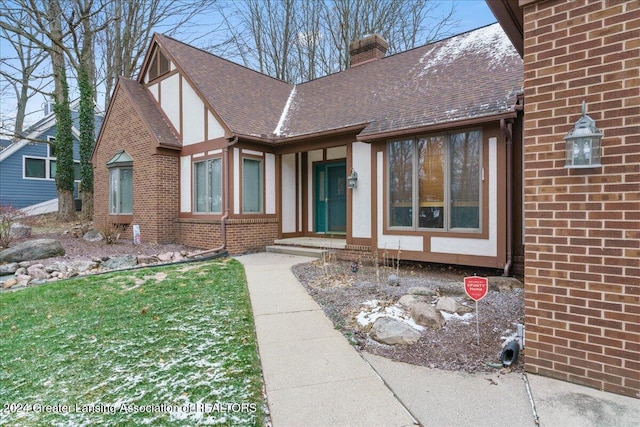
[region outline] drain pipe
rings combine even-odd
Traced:
[[[512,123],[507,123],[505,119],[500,119],[500,126],[505,136],[506,144],[507,172],[506,183],[507,187],[506,192],[507,219],[506,230],[506,254],[507,260],[504,267],[503,276],[510,276],[512,265],[512,255],[513,237],[512,224],[513,220],[512,215],[513,211],[512,204],[512,190],[513,169],[512,138]]]
[[[226,236],[226,221],[229,216],[229,195],[230,187],[229,183],[231,179],[229,169],[229,148],[238,142],[238,138],[236,135],[228,144],[224,149],[223,164],[223,169],[226,174],[226,187],[224,193],[224,203],[225,207],[224,214],[221,218],[221,234],[222,244],[218,247],[196,253],[191,256],[193,258],[226,250],[227,243]]]

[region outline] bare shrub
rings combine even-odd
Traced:
[[[104,221],[95,225],[95,228],[104,236],[104,241],[108,244],[113,244],[117,242],[125,228],[125,225],[121,224],[115,224],[108,221]]]
[[[20,210],[11,206],[4,206],[0,205],[0,248],[8,248],[13,238],[11,230],[12,225],[17,222],[25,216],[23,212]]]

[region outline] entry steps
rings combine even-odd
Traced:
[[[266,251],[268,252],[302,256],[321,258],[331,250],[338,249],[344,249],[346,246],[346,239],[328,238],[302,237],[297,238],[290,238],[275,240],[273,245],[267,246]]]
[[[327,249],[313,248],[297,246],[276,245],[266,246],[266,252],[300,256],[312,257],[317,258],[322,258],[328,251]]]

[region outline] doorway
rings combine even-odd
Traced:
[[[346,177],[346,160],[326,163],[318,163],[314,164],[314,205],[315,209],[314,220],[314,232],[321,234],[342,234],[346,233],[346,194],[347,190]]]

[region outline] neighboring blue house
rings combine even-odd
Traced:
[[[22,209],[29,214],[37,214],[57,211],[57,194],[55,181],[56,165],[55,147],[45,142],[33,142],[39,140],[48,141],[55,140],[56,128],[55,115],[51,112],[24,132],[24,139],[16,139],[0,150],[0,205],[13,207]],[[76,166],[76,182],[74,186],[74,198],[78,198],[78,185],[80,176],[79,161],[79,135],[78,104],[73,102],[72,107],[73,133],[74,142],[73,149],[73,156]],[[103,114],[96,114],[96,126],[95,133],[97,137],[103,119]]]

